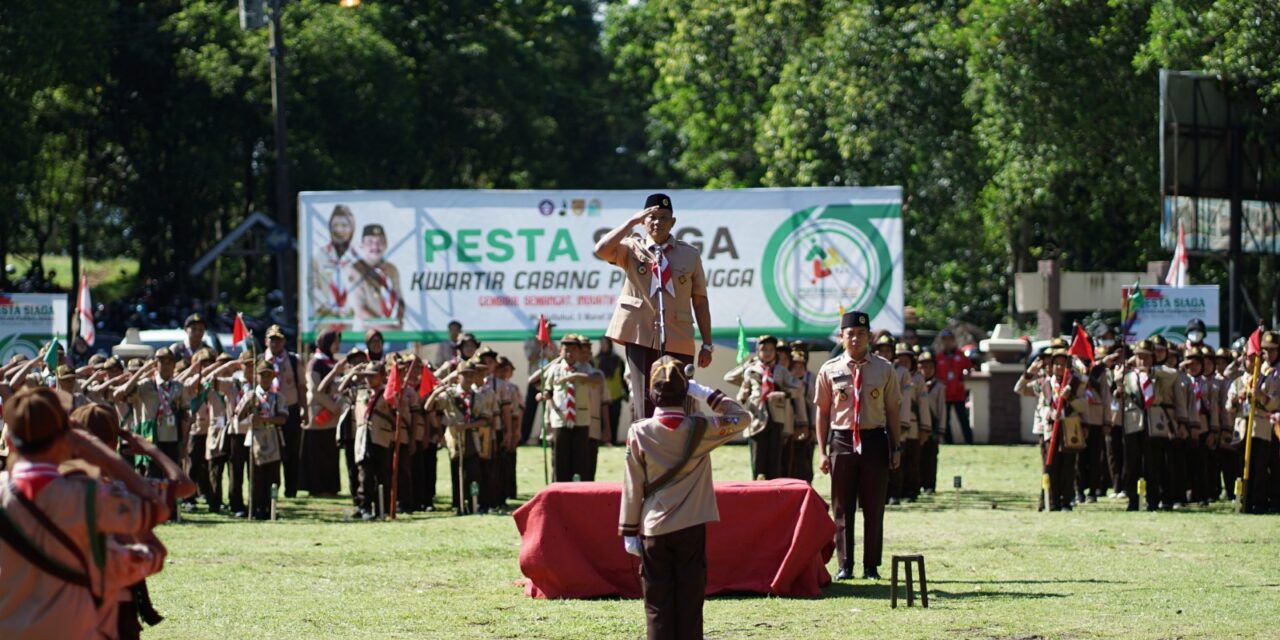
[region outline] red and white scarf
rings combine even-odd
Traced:
[[[157,410],[157,418],[163,418],[169,416],[173,411],[172,398],[172,394],[169,381],[162,380],[158,372],[154,376],[155,384],[160,401]]]
[[[860,433],[861,407],[862,368],[867,362],[866,358],[856,362],[850,358],[849,365],[852,377],[852,384],[851,399],[853,415],[853,424],[852,431],[854,452],[859,454],[863,451]]]
[[[653,258],[650,266],[651,274],[650,296],[656,293],[661,289],[665,289],[671,296],[675,294],[674,286],[672,282],[670,264],[667,258],[667,253],[675,246],[670,241],[661,245],[655,243],[649,247]]]
[[[335,311],[339,311],[345,308],[349,291],[345,270],[357,257],[353,249],[349,247],[342,255],[338,255],[332,243],[325,247],[323,253],[328,263],[332,268],[332,275],[328,287],[333,300]]]
[[[684,422],[686,415],[683,411],[677,410],[669,410],[658,408],[655,411],[654,418],[658,420],[664,427],[671,430],[675,430]]]
[[[769,395],[776,390],[776,386],[774,376],[774,365],[760,362],[761,386],[760,403],[762,407],[767,405]]]

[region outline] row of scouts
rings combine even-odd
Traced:
[[[1206,506],[1218,500],[1237,501],[1237,482],[1241,480],[1247,439],[1252,439],[1248,491],[1242,506],[1250,513],[1280,512],[1280,384],[1280,340],[1274,332],[1262,333],[1258,352],[1244,355],[1223,349],[1214,350],[1199,341],[1176,345],[1158,335],[1129,346],[1113,341],[1114,332],[1103,325],[1093,330],[1094,363],[1075,357],[1066,339],[1055,339],[1015,385],[1015,392],[1039,399],[1033,432],[1039,434],[1049,487],[1041,493],[1041,509],[1068,510],[1082,502],[1093,502],[1105,495],[1126,500],[1128,510],[1178,510],[1192,504]]]
[[[739,388],[737,398],[752,418],[747,434],[751,452],[752,475],[758,479],[788,477],[812,481],[816,437],[813,426],[816,418],[816,375],[808,370],[809,346],[801,340],[785,344],[774,336],[767,335],[757,338],[755,355],[726,374],[723,380]],[[945,430],[947,410],[944,381],[938,377],[933,353],[899,343],[888,333],[880,332],[874,340],[873,353],[892,365],[901,394],[900,423],[903,434],[902,465],[889,476],[887,504],[914,501],[922,494],[935,491],[939,444]]]

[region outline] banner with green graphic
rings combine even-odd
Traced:
[[[68,320],[68,300],[66,294],[38,294],[0,293],[0,362],[6,362],[16,353],[35,358],[39,351],[55,334],[65,336]]]
[[[447,190],[439,191],[389,191],[305,192],[299,195],[300,315],[304,335],[339,326],[354,340],[368,328],[379,327],[390,340],[436,341],[447,335],[447,324],[456,319],[482,340],[522,340],[534,334],[540,313],[557,325],[557,331],[602,335],[616,306],[625,274],[592,255],[596,240],[641,208],[649,191],[527,191]],[[838,327],[840,308],[868,312],[874,329],[903,330],[903,235],[900,187],[669,190],[675,214],[674,236],[701,251],[716,338],[735,339],[739,317],[749,334],[772,333],[789,337],[826,337]]]
[[[1186,341],[1186,325],[1192,320],[1201,320],[1206,326],[1205,344],[1215,347],[1223,346],[1220,340],[1219,313],[1220,294],[1218,285],[1200,285],[1181,287],[1161,285],[1145,285],[1140,287],[1142,303],[1136,304],[1130,303],[1134,316],[1131,329],[1125,338],[1130,344],[1157,335],[1162,335],[1171,342],[1182,343]],[[1131,299],[1133,287],[1121,287],[1121,299],[1127,301]]]

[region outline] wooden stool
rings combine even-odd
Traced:
[[[892,555],[891,582],[891,608],[897,608],[898,578],[898,568],[900,563],[904,565],[906,579],[907,607],[913,606],[914,602],[912,567],[913,562],[919,569],[921,603],[924,608],[928,608],[927,589],[927,580],[923,555],[915,554],[913,555]]]

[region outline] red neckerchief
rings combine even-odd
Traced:
[[[394,318],[399,308],[399,301],[387,275],[381,265],[371,268],[378,279],[379,289],[379,301],[380,309],[384,317],[389,318]]]
[[[42,463],[23,461],[14,466],[11,476],[15,485],[22,494],[30,500],[34,501],[36,497],[49,483],[60,477],[56,465],[49,463]]]
[[[664,244],[653,243],[649,248],[654,257],[653,261],[650,266],[653,273],[653,278],[651,282],[651,295],[661,289],[667,290],[670,294],[674,295],[674,291],[671,285],[671,268],[666,256],[675,245],[669,240]]]
[[[760,398],[761,406],[766,406],[770,394],[777,389],[774,378],[774,365],[770,364],[765,364],[762,360],[761,365],[761,394]]]
[[[1154,389],[1153,382],[1149,374],[1139,372],[1138,377],[1144,404],[1144,409],[1150,409],[1154,401]]]
[[[862,447],[860,435],[861,401],[862,367],[866,365],[868,361],[865,355],[862,360],[856,361],[850,356],[848,363],[852,377],[852,392],[853,426],[852,431],[854,452],[861,453]]]
[[[686,414],[680,410],[669,410],[658,408],[655,412],[654,416],[666,429],[673,430],[679,428],[686,418]]]

